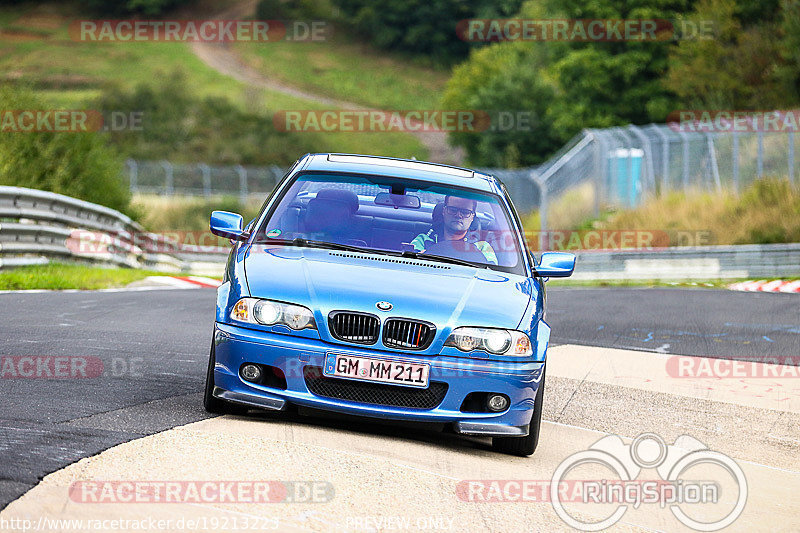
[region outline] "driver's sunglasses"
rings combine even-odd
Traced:
[[[450,216],[459,216],[462,218],[467,218],[474,217],[476,213],[472,210],[459,208],[452,206],[445,206],[444,208]]]

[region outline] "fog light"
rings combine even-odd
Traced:
[[[509,403],[508,399],[504,396],[497,394],[489,396],[487,403],[489,410],[497,412],[502,411],[507,408]]]
[[[243,366],[240,372],[242,377],[246,380],[251,382],[255,382],[259,380],[261,376],[261,369],[256,365],[252,364],[248,364]]]

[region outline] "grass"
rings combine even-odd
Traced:
[[[18,290],[41,289],[61,290],[68,289],[80,289],[87,290],[122,287],[132,282],[140,280],[152,275],[164,275],[163,273],[145,270],[118,268],[107,268],[70,264],[53,263],[45,265],[29,266],[0,271],[0,290]]]
[[[552,201],[548,207],[547,225],[549,229],[563,230],[574,229],[583,229],[586,220],[592,215],[594,207],[594,189],[592,183],[584,183],[567,191]],[[538,211],[534,211],[522,217],[523,226],[527,232],[538,232],[540,228],[540,215]]]
[[[257,215],[265,198],[253,198],[244,205],[235,197],[220,197],[207,199],[192,197],[172,197],[152,195],[135,195],[131,203],[135,211],[141,214],[141,222],[148,230],[156,232],[169,231],[208,231],[211,211],[218,210],[235,212],[243,215],[245,225]],[[226,240],[224,246],[228,245]]]
[[[279,81],[335,99],[347,101],[370,107],[393,110],[438,109],[440,97],[449,76],[449,71],[415,65],[406,59],[381,52],[359,42],[348,35],[345,29],[337,26],[329,40],[320,42],[304,42],[238,43],[235,48],[248,65]]]
[[[153,85],[173,70],[182,70],[187,76],[186,85],[197,96],[214,96],[227,98],[241,108],[260,115],[269,121],[275,111],[287,109],[320,109],[329,107],[273,91],[253,88],[232,78],[222,75],[197,58],[186,43],[164,42],[76,42],[71,39],[68,30],[70,20],[80,17],[81,5],[76,2],[26,4],[0,7],[0,77],[32,85],[48,104],[54,107],[89,107],[107,86],[113,85],[129,91],[139,84]],[[403,133],[309,133],[319,151],[361,152],[382,155],[427,157],[427,151],[414,136]],[[22,40],[8,33],[11,28],[31,34]]]
[[[690,288],[702,288],[727,289],[730,284],[748,281],[756,281],[748,278],[740,279],[691,280],[671,281],[659,280],[582,280],[556,279],[553,278],[546,283],[548,287],[556,286],[563,287],[630,287],[653,288],[657,287]],[[783,281],[793,281],[797,278],[788,277],[790,278],[779,278]],[[768,279],[765,281],[772,281],[772,279]]]
[[[599,218],[593,218],[593,192],[591,184],[585,184],[566,192],[551,203],[548,213],[548,229],[553,230],[577,230],[646,231],[653,232],[654,246],[738,245],[800,242],[800,190],[785,178],[769,177],[755,181],[739,195],[727,190],[711,193],[704,191],[673,192],[648,200],[638,208],[618,211],[604,209]],[[535,211],[523,217],[523,225],[529,233],[540,229],[539,212]]]
[[[706,244],[731,245],[800,242],[800,190],[789,183],[787,179],[766,178],[756,181],[740,195],[724,192],[714,194],[701,192],[673,193],[652,200],[637,209],[620,212],[596,224],[598,228],[611,230],[625,229],[664,230],[670,237],[670,246],[680,245],[679,236],[688,232],[705,232],[708,236]]]
[[[643,288],[654,287],[697,288],[707,288],[726,289],[730,284],[748,280],[742,279],[718,280],[706,280],[698,281],[686,280],[676,281],[654,280],[581,280],[559,279],[552,279],[547,282],[547,286],[572,287],[639,287]]]

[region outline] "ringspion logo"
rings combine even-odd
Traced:
[[[587,449],[573,454],[560,463],[553,474],[549,488],[550,501],[557,515],[569,526],[580,531],[601,531],[619,522],[631,506],[635,509],[644,504],[658,504],[662,509],[667,508],[681,524],[699,531],[716,531],[731,525],[742,513],[747,502],[748,486],[744,472],[734,460],[723,453],[711,450],[699,440],[683,434],[671,445],[655,433],[641,433],[628,445],[617,435],[609,435],[597,441]],[[599,468],[603,473],[612,472],[611,479],[596,478],[591,480],[581,479],[579,498],[560,489],[573,471],[579,472]],[[608,515],[595,521],[572,511],[564,504],[576,501],[585,504],[612,504],[613,509],[606,508]],[[710,518],[697,514],[697,508],[713,506],[723,509]],[[652,469],[657,472],[659,479],[640,480],[641,471]]]

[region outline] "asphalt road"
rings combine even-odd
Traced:
[[[547,319],[553,328],[552,343],[566,343],[700,356],[757,361],[770,358],[785,361],[787,357],[800,358],[800,298],[797,294],[753,293],[709,289],[593,288],[574,288],[556,287],[548,290]]]
[[[103,364],[103,376],[93,379],[0,379],[0,455],[0,508],[37,483],[41,477],[66,465],[120,443],[207,417],[200,404],[183,402],[180,397],[202,389],[214,317],[214,292],[210,290],[167,290],[159,291],[107,293],[90,292],[68,293],[0,294],[0,356],[79,356],[99,358]],[[111,412],[120,413],[99,421],[92,416]]]
[[[199,405],[212,327],[214,298],[211,290],[145,292],[0,294],[0,357],[79,357],[101,375],[91,379],[0,379],[0,454],[0,509],[33,486],[45,475],[114,445],[208,417]],[[553,342],[660,351],[678,354],[741,358],[800,355],[800,299],[795,295],[738,293],[725,291],[669,289],[570,289],[558,287],[548,292],[548,320],[553,326]]]

